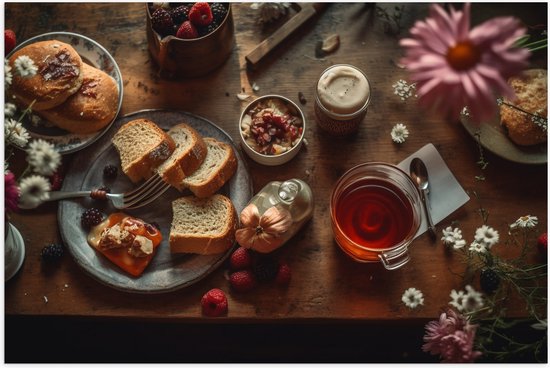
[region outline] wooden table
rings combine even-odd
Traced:
[[[509,162],[488,152],[483,152],[489,164],[483,172],[476,163],[479,157],[478,145],[457,121],[446,121],[434,114],[420,110],[412,99],[403,103],[393,93],[392,84],[399,79],[409,80],[406,71],[396,66],[403,52],[397,43],[416,19],[424,18],[427,13],[426,5],[406,4],[401,23],[401,35],[389,34],[371,4],[332,4],[288,39],[253,71],[246,68],[245,55],[274,30],[275,26],[263,27],[256,22],[255,13],[247,4],[234,4],[236,45],[231,56],[223,66],[206,77],[178,81],[161,79],[147,50],[145,4],[126,3],[112,4],[29,4],[6,3],[6,27],[15,30],[19,41],[50,31],[69,31],[86,35],[103,45],[115,58],[121,70],[124,83],[124,97],[121,115],[143,109],[160,108],[184,110],[204,117],[216,123],[238,143],[238,119],[244,103],[235,96],[242,91],[252,95],[281,94],[299,103],[298,94],[302,92],[308,102],[302,106],[309,125],[305,136],[309,144],[290,162],[278,167],[261,166],[246,157],[255,192],[271,181],[298,178],[310,183],[316,204],[313,220],[278,253],[289,264],[294,276],[287,289],[268,285],[242,296],[229,291],[225,265],[197,284],[172,293],[152,296],[123,293],[102,285],[84,273],[67,254],[57,266],[47,267],[41,263],[40,254],[43,245],[60,240],[56,215],[57,204],[47,204],[36,210],[14,214],[11,219],[25,238],[26,260],[18,274],[5,285],[5,315],[10,316],[60,316],[133,320],[207,324],[240,323],[384,322],[398,324],[434,319],[449,301],[450,290],[462,288],[461,278],[455,274],[464,269],[456,257],[449,256],[440,242],[432,243],[427,233],[415,240],[410,249],[411,261],[401,269],[389,273],[377,264],[359,264],[341,252],[333,240],[329,215],[329,197],[336,179],[351,166],[367,161],[399,162],[429,142],[435,145],[453,173],[472,198],[467,204],[437,226],[441,229],[457,221],[466,238],[471,241],[476,228],[483,224],[477,209],[481,206],[489,211],[489,223],[506,239],[508,226],[523,214],[538,216],[540,233],[547,229],[547,165],[522,165]],[[334,63],[351,63],[364,70],[371,81],[373,98],[368,114],[358,134],[350,138],[335,139],[322,133],[315,124],[313,109],[313,86],[323,69]],[[509,4],[497,7],[474,4],[472,25],[496,14],[514,14],[533,24],[546,24],[546,4]],[[229,300],[229,314],[221,320],[201,317],[199,298],[208,290],[215,287],[226,290]],[[402,305],[401,296],[407,287],[416,287],[424,292],[425,306],[413,311]],[[340,34],[341,46],[334,54],[316,57],[317,43],[334,32]],[[398,122],[406,124],[412,134],[401,146],[390,141],[390,129]],[[524,314],[522,305],[510,305],[510,315],[520,316]],[[391,12],[395,4],[380,4]],[[484,182],[476,179],[480,173],[486,176]],[[251,90],[254,83],[260,88],[256,91]]]

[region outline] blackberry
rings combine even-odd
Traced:
[[[118,173],[118,169],[116,166],[109,164],[104,167],[103,172],[104,177],[108,179],[115,179]]]
[[[151,20],[153,29],[162,36],[173,34],[175,30],[174,23],[170,14],[166,9],[162,8],[157,8],[151,16]]]
[[[276,277],[279,269],[279,262],[271,256],[258,256],[252,266],[252,270],[258,281],[263,282],[269,282],[273,281]]]
[[[200,27],[196,27],[200,38],[201,37],[202,37],[213,32],[219,27],[219,23],[215,21],[214,21],[207,26]]]
[[[480,285],[482,290],[488,294],[491,294],[498,289],[500,282],[500,278],[496,272],[492,269],[483,269],[480,274]]]
[[[228,10],[227,6],[223,3],[211,3],[210,6],[213,17],[213,22],[214,22],[218,24],[222,24],[221,23],[225,17],[228,11]]]
[[[53,243],[48,245],[47,245],[42,248],[41,255],[42,260],[43,260],[47,262],[55,261],[62,257],[64,253],[64,248],[62,244]]]
[[[169,11],[170,15],[174,24],[179,25],[188,20],[189,10],[191,9],[187,6],[185,5],[181,5]]]
[[[83,212],[82,216],[81,217],[81,224],[86,228],[90,228],[97,225],[103,221],[103,216],[100,211],[96,208],[90,208]]]

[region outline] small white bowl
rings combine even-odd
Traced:
[[[254,100],[246,106],[246,107],[242,112],[239,121],[239,133],[242,146],[249,157],[258,163],[269,166],[274,166],[283,164],[289,161],[296,156],[302,146],[306,128],[306,122],[305,117],[301,109],[292,100],[280,95],[265,95]],[[258,152],[247,143],[244,135],[242,123],[245,116],[249,110],[261,102],[270,99],[274,99],[279,100],[293,108],[294,108],[302,122],[302,133],[295,145],[287,151],[279,154],[269,155]]]

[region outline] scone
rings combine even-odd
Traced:
[[[82,84],[83,78],[81,58],[71,45],[55,40],[51,40],[33,43],[15,52],[9,59],[9,64],[12,69],[13,78],[7,96],[14,99],[15,103],[22,108],[27,108],[34,100],[33,110],[38,111],[50,109],[63,103],[70,96],[77,92]],[[32,60],[37,68],[37,73],[31,77],[20,76],[14,62],[21,56],[27,56]]]
[[[514,89],[517,98],[513,101],[504,101],[532,114],[536,113],[543,118],[547,118],[547,70],[541,69],[530,69],[525,71],[521,76],[510,78],[507,83]],[[522,112],[503,103],[500,107],[501,120],[501,124],[506,128],[509,138],[515,143],[522,146],[527,146],[539,144],[547,141],[547,132],[533,122],[533,116]]]
[[[118,104],[118,87],[113,78],[104,72],[84,63],[82,68],[83,82],[79,90],[60,105],[51,109],[41,111],[37,113],[42,116],[55,125],[72,133],[81,134],[87,134],[101,130],[113,120],[117,112]]]

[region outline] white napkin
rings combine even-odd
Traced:
[[[429,179],[429,200],[431,208],[429,209],[434,224],[437,224],[463,205],[467,202],[470,198],[458,182],[446,164],[433,144],[429,143],[397,165],[399,168],[408,173],[410,172],[409,165],[413,158],[417,157],[423,160],[427,168]],[[415,238],[427,231],[427,220],[422,210],[422,221]],[[438,233],[441,233],[441,229],[438,229]]]

